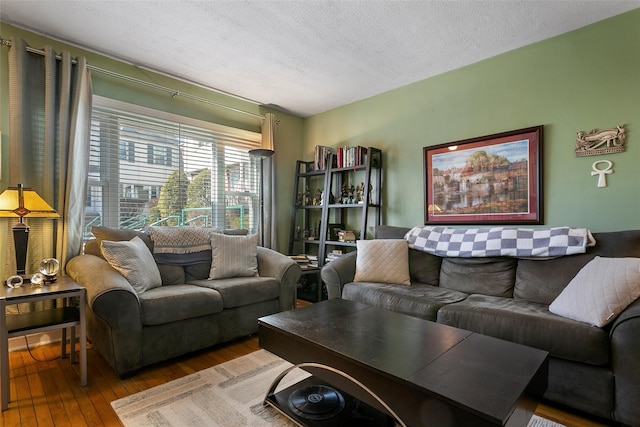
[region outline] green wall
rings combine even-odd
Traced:
[[[70,51],[73,57],[84,55],[90,65],[124,75],[170,88],[218,103],[256,114],[274,112],[280,121],[276,131],[275,154],[278,217],[282,224],[278,229],[278,249],[284,252],[287,248],[291,197],[293,190],[292,176],[295,172],[295,160],[302,157],[302,142],[303,119],[295,116],[266,108],[252,102],[170,78],[69,45],[37,35],[4,23],[0,23],[0,36],[5,39],[15,36],[23,38],[30,46],[39,49],[49,44],[58,52],[65,50]],[[92,75],[93,89],[94,94],[202,120],[252,131],[260,132],[260,119],[182,97],[173,97],[169,94],[94,71]],[[8,68],[7,61],[9,49],[3,45],[0,49],[0,131],[2,135],[2,174],[0,178],[0,192],[10,185],[17,184],[7,182],[9,124],[8,97]],[[7,230],[0,226],[0,247],[7,247]],[[3,271],[5,251],[0,251],[0,271]]]
[[[569,225],[603,231],[640,228],[640,8],[629,13],[450,72],[307,118],[304,124],[304,155],[310,159],[316,144],[335,146],[374,146],[384,151],[383,224],[411,226],[424,224],[423,147],[544,124],[543,173],[545,224],[549,226]],[[614,127],[623,123],[627,132],[626,153],[576,158],[574,149],[577,132]],[[607,176],[607,188],[597,188],[597,178],[590,175],[594,161],[612,160],[614,173]]]
[[[640,138],[636,132],[640,125],[640,13],[639,9],[611,19],[447,73],[304,119],[274,111],[280,120],[276,140],[276,155],[279,250],[286,252],[295,159],[312,159],[315,144],[335,146],[353,145],[376,146],[384,151],[383,223],[408,226],[423,224],[424,199],[423,176],[423,147],[542,124],[545,128],[543,165],[545,221],[547,226],[570,225],[601,231],[640,228]],[[93,72],[94,93],[216,123],[259,131],[259,120],[201,103],[159,92]],[[91,65],[154,83],[254,113],[265,113],[271,110],[251,102],[176,80],[0,23],[0,37],[20,36],[36,49],[50,43],[57,51],[69,50],[73,56],[85,55]],[[612,155],[576,158],[574,152],[576,131],[612,127],[623,123],[627,131],[626,152]],[[2,135],[2,171],[0,189],[7,187],[8,102],[7,47],[0,47],[0,131]],[[604,159],[614,162],[614,174],[607,176],[608,188],[596,188],[597,178],[590,175],[592,162]],[[7,232],[0,226],[0,247],[6,247]],[[4,263],[5,251],[0,251],[0,270]]]

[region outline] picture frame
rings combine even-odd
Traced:
[[[543,224],[543,194],[542,171],[543,149],[543,125],[431,146],[424,148],[425,224],[527,224],[536,225]]]
[[[344,229],[345,228],[344,224],[340,223],[329,223],[328,226],[328,233],[327,240],[332,241],[339,241],[338,232]]]

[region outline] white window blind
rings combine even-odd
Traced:
[[[91,226],[98,225],[131,229],[141,229],[148,225],[169,226],[191,225],[227,229],[245,228],[255,234],[259,221],[259,161],[248,154],[248,150],[260,146],[260,134],[199,121],[101,98],[95,96],[92,117],[87,202],[85,212],[85,237],[90,236]]]

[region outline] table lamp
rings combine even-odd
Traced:
[[[25,188],[21,183],[16,187],[8,187],[0,196],[0,217],[18,217],[19,221],[13,228],[17,271],[17,275],[24,276],[26,272],[26,260],[28,241],[29,226],[24,223],[23,217],[44,218],[59,218],[59,214],[31,188]]]

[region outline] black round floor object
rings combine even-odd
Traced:
[[[289,397],[289,407],[296,415],[302,418],[312,420],[322,420],[331,418],[340,413],[345,408],[345,401],[342,395],[339,391],[327,386],[321,385],[313,385],[295,390]]]

